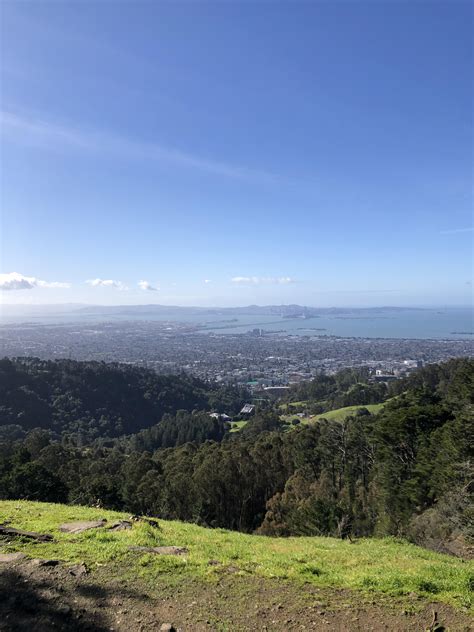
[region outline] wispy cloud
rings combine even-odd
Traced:
[[[126,290],[129,288],[120,281],[109,279],[103,279],[98,278],[94,279],[88,280],[85,282],[92,287],[99,287],[114,288],[120,290]]]
[[[444,230],[440,231],[440,234],[446,235],[451,234],[465,233],[472,232],[474,231],[474,227],[465,227],[463,228],[457,228]]]
[[[294,282],[293,278],[288,276],[276,277],[240,276],[236,276],[231,279],[232,283],[237,284],[249,285],[268,284],[289,284]]]
[[[139,288],[145,291],[158,291],[158,288],[151,285],[148,281],[144,280],[140,280],[138,283]]]
[[[206,284],[210,284],[212,281],[209,279],[204,279],[204,283]]]
[[[158,143],[142,141],[112,133],[104,133],[56,123],[3,110],[0,114],[0,123],[5,136],[18,141],[39,145],[47,149],[62,148],[66,147],[76,151],[84,151],[92,153],[119,156],[123,158],[145,160],[183,168],[198,170],[220,176],[264,182],[273,182],[281,179],[276,174],[207,158],[190,152],[164,146]]]
[[[407,290],[395,289],[333,289],[331,290],[319,290],[313,293],[318,294],[369,294],[392,293],[399,293]]]
[[[0,274],[0,289],[5,291],[18,290],[30,290],[36,288],[69,288],[71,284],[60,282],[50,282],[34,277],[28,276],[15,272]]]

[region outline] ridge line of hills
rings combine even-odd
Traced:
[[[138,314],[142,312],[169,313],[175,316],[180,313],[190,315],[222,314],[227,315],[273,315],[303,317],[315,317],[319,315],[336,314],[345,314],[357,312],[370,313],[389,311],[393,312],[416,311],[423,311],[430,308],[423,307],[397,306],[358,307],[315,307],[296,304],[268,305],[253,305],[228,307],[167,305],[150,303],[148,304],[126,305],[107,305],[61,304],[51,305],[5,304],[1,306],[4,313],[18,311],[48,311],[65,309],[69,312],[81,314],[108,313],[112,314],[127,312]]]

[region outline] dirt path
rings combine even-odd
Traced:
[[[290,631],[294,630],[357,631],[410,631],[423,632],[431,627],[434,609],[442,626],[437,628],[439,632],[444,629],[456,632],[473,630],[474,621],[470,616],[442,604],[428,604],[413,598],[407,605],[392,599],[365,601],[359,595],[343,590],[319,590],[309,586],[300,587],[282,582],[251,577],[242,577],[225,571],[216,584],[183,581],[171,587],[165,575],[151,588],[136,580],[131,581],[120,578],[118,570],[104,567],[92,573],[72,575],[67,566],[40,566],[29,560],[18,560],[0,567],[0,631],[11,632],[50,632],[54,630],[85,632],[136,632],[159,631],[162,623],[169,623],[184,632],[217,631]]]

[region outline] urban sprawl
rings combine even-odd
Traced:
[[[277,393],[276,389],[311,379],[321,373],[331,374],[345,367],[364,366],[370,368],[374,381],[395,379],[424,364],[443,361],[449,358],[474,355],[474,340],[355,338],[320,335],[292,335],[282,332],[269,332],[258,328],[239,334],[204,333],[196,326],[184,322],[136,321],[119,322],[42,325],[33,324],[5,325],[0,328],[0,347],[2,357],[34,356],[44,359],[65,358],[130,363],[150,368],[161,374],[172,374],[186,372],[203,379],[249,387],[254,391],[268,389]]]

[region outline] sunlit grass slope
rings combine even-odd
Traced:
[[[57,528],[64,522],[105,518],[110,521],[127,518],[127,514],[84,507],[22,501],[0,501],[0,522],[7,522],[16,528],[53,534],[55,541],[48,543],[14,541],[3,546],[3,552],[22,551],[31,557],[58,559],[68,563],[86,562],[92,572],[104,564],[110,565],[112,573],[119,565],[121,576],[138,577],[150,582],[165,574],[171,585],[190,578],[213,582],[224,572],[283,579],[295,582],[305,582],[320,587],[335,587],[396,596],[414,593],[431,600],[443,601],[458,607],[469,607],[474,575],[474,563],[435,553],[395,539],[363,539],[353,543],[325,537],[299,538],[273,538],[249,535],[218,529],[207,529],[191,524],[159,520],[160,530],[142,522],[136,522],[131,530],[109,531],[105,528],[91,530],[78,534],[61,533]],[[128,550],[130,545],[156,546],[161,545],[186,546],[190,552],[183,556],[163,556]],[[212,560],[221,564],[208,564]]]
[[[335,421],[342,421],[348,417],[355,414],[358,409],[365,408],[372,414],[377,414],[384,407],[384,402],[379,404],[369,404],[364,406],[360,405],[349,406],[336,409],[323,413],[299,419],[302,424],[310,424],[322,418]],[[282,419],[286,421],[290,421],[296,417],[296,414],[288,414],[282,415]]]
[[[241,421],[233,422],[232,421],[230,433],[239,432],[248,422],[244,420]]]
[[[365,408],[372,414],[378,413],[383,407],[384,403],[378,404],[368,404],[364,406],[360,405],[353,406],[349,406],[337,409],[320,414],[316,416],[316,419],[321,418],[325,418],[331,420],[335,420],[340,421],[344,419],[349,416],[354,415],[358,409]]]

